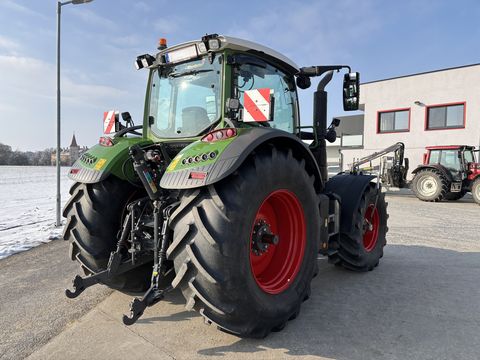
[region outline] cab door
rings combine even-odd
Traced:
[[[251,90],[270,89],[272,99],[271,109],[273,113],[271,121],[268,121],[268,125],[273,128],[293,133],[297,132],[298,128],[298,104],[296,88],[293,75],[289,75],[281,70],[257,57],[251,56],[252,61],[248,61],[248,56],[242,55],[242,63],[233,65],[233,81],[234,87],[233,92],[235,97],[239,99],[241,110],[245,105],[245,92],[250,92]]]

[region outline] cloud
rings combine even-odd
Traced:
[[[141,43],[141,39],[136,35],[131,34],[131,35],[120,36],[115,38],[111,39],[112,44],[114,44],[120,47],[120,48],[131,47],[136,47],[140,45]]]
[[[0,73],[2,77],[0,84],[0,123],[4,126],[8,124],[8,131],[0,132],[0,142],[8,144],[15,148],[40,149],[53,146],[55,142],[55,132],[56,70],[53,64],[35,58],[24,56],[0,55]],[[129,94],[122,89],[104,84],[82,82],[65,74],[62,78],[62,131],[64,145],[69,139],[73,131],[80,135],[84,144],[91,143],[100,132],[100,121],[102,112],[109,107],[115,108],[122,104],[128,103]]]
[[[87,24],[97,27],[115,31],[119,29],[119,26],[114,21],[102,16],[91,10],[86,8],[82,7],[81,11],[72,11],[73,16],[75,16],[82,21]]]
[[[5,36],[0,35],[0,50],[4,51],[8,54],[16,54],[17,51],[21,48],[20,44],[16,41],[12,39]]]
[[[151,7],[149,5],[142,1],[137,1],[139,2],[135,2],[134,7],[134,9],[141,11],[147,12],[151,10]]]
[[[0,55],[0,73],[4,74],[0,91],[2,93],[8,89],[12,91],[21,93],[30,97],[39,97],[47,99],[55,99],[56,77],[56,69],[54,65],[32,57],[10,56]],[[100,105],[104,102],[106,98],[113,98],[127,95],[127,92],[114,87],[98,84],[84,83],[78,82],[77,78],[73,79],[67,76],[62,76],[62,100],[74,103],[79,103],[86,107]],[[0,102],[4,103],[5,94],[1,95]]]
[[[1,1],[0,2],[0,6],[20,13],[33,16],[37,16],[45,19],[47,18],[46,16],[18,3],[10,0],[3,0]]]
[[[259,42],[278,50],[293,58],[297,53],[307,54],[307,58],[295,59],[299,64],[314,61],[318,63],[340,58],[344,59],[352,57],[351,48],[364,37],[378,29],[379,24],[375,17],[375,10],[371,1],[358,2],[351,0],[335,2],[324,1],[311,1],[303,3],[297,2],[293,10],[290,3],[281,3],[277,6],[269,6],[268,11],[268,16],[262,16],[250,17],[248,21],[234,22],[230,29],[231,35],[240,37]]]
[[[177,32],[182,28],[185,23],[185,19],[177,16],[170,16],[168,17],[160,18],[155,21],[153,26],[155,30],[159,32],[162,35],[171,34]]]

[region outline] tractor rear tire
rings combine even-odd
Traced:
[[[63,234],[63,238],[70,241],[70,258],[79,262],[86,275],[106,269],[111,251],[116,250],[117,240],[117,234],[121,226],[127,204],[139,196],[138,190],[128,183],[117,178],[111,176],[102,182],[93,184],[75,183],[70,190],[71,197],[64,207],[63,214],[67,219]],[[152,270],[152,264],[148,263],[130,271],[112,278],[106,285],[112,288],[129,293],[143,292],[149,287]]]
[[[476,181],[475,179],[472,185],[472,195],[475,202],[480,205],[480,177],[477,177]]]
[[[379,264],[379,260],[383,257],[383,249],[386,244],[387,222],[388,217],[387,212],[387,204],[385,201],[385,194],[379,189],[377,189],[375,184],[371,183],[364,192],[354,216],[353,228],[348,232],[341,232],[339,236],[337,252],[329,256],[329,262],[353,271],[362,272],[371,271]]]
[[[291,151],[284,152],[274,147],[266,147],[249,156],[239,170],[220,182],[204,188],[184,192],[178,209],[171,216],[171,226],[174,231],[173,240],[167,251],[167,258],[174,260],[176,275],[171,286],[180,288],[186,300],[186,309],[197,310],[205,319],[207,323],[214,324],[221,330],[243,337],[263,338],[271,332],[282,330],[287,321],[295,318],[299,314],[301,303],[310,296],[310,284],[316,268],[320,232],[318,198],[314,185],[314,177],[306,172],[304,160],[294,158]],[[260,231],[266,222],[272,232],[280,237],[278,244],[270,244],[265,252],[257,250]]]
[[[423,169],[416,173],[413,179],[411,188],[417,198],[423,201],[433,202],[437,202],[441,201],[445,199],[446,195],[449,191],[449,185],[448,181],[443,174],[436,170],[430,169]]]
[[[459,192],[449,192],[445,195],[444,199],[450,201],[455,201],[460,199],[463,198],[466,193],[466,191],[462,190]]]

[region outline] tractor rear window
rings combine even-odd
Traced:
[[[169,138],[192,137],[200,135],[212,127],[221,118],[221,70],[220,57],[217,57],[212,65],[206,58],[156,69],[152,73],[149,109],[149,116],[153,118],[152,131],[161,138]]]

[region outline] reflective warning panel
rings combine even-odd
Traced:
[[[104,134],[109,134],[113,133],[117,131],[116,126],[116,117],[118,113],[117,111],[112,110],[110,111],[104,112],[103,125]]]
[[[254,121],[259,122],[269,121],[271,118],[271,100],[273,93],[273,89],[267,88],[260,89],[256,89],[248,90],[244,92],[244,99],[243,122],[252,122]]]

